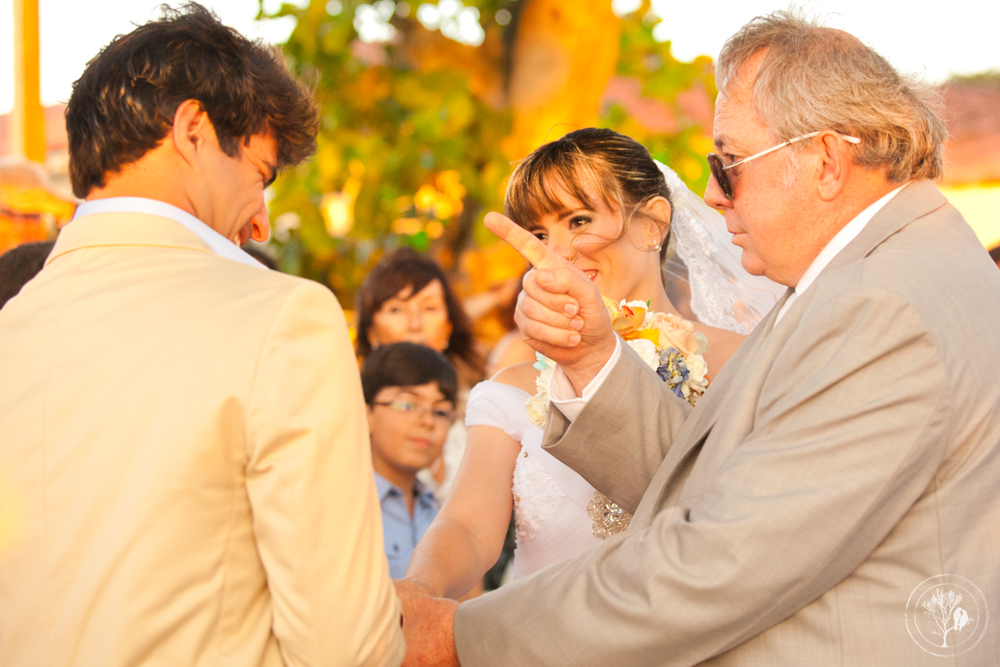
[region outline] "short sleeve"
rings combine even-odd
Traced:
[[[527,419],[525,403],[530,397],[528,393],[516,387],[492,381],[483,381],[472,389],[467,405],[465,422],[467,427],[478,426],[490,426],[499,428],[516,441],[522,441],[524,432],[533,425]]]

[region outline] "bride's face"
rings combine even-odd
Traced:
[[[591,201],[590,205],[580,201],[560,187],[552,187],[562,206],[559,212],[541,215],[525,226],[549,248],[575,265],[595,283],[602,294],[612,299],[652,299],[661,283],[658,246],[667,232],[650,216],[635,214],[623,235],[624,220],[622,214],[605,203],[593,186],[589,185],[583,188]]]

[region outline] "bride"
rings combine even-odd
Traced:
[[[746,275],[725,234],[722,217],[689,191],[672,171],[652,159],[644,147],[628,137],[607,129],[585,128],[540,147],[517,166],[508,183],[504,213],[586,274],[611,301],[656,313],[671,350],[681,358],[684,383],[674,372],[670,388],[693,404],[703,389],[705,375],[716,375],[755,324],[777,300],[778,289],[772,282]],[[433,596],[458,598],[473,588],[500,553],[513,507],[517,526],[517,545],[513,568],[514,579],[526,576],[548,565],[572,557],[627,527],[630,517],[575,472],[541,448],[545,403],[530,416],[527,406],[545,400],[547,359],[540,358],[539,363],[514,365],[473,388],[467,407],[468,445],[450,496],[412,555],[406,579]],[[683,298],[700,321],[692,324],[681,318],[677,306]],[[641,339],[634,344],[653,347]]]

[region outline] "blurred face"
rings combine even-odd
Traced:
[[[443,286],[439,280],[433,280],[422,289],[414,294],[412,286],[408,286],[383,303],[379,310],[373,315],[368,334],[369,342],[373,348],[383,345],[401,342],[408,342],[424,345],[442,353],[447,348],[452,331],[452,325],[449,319]]]
[[[560,187],[553,188],[562,204],[563,211],[543,215],[525,226],[549,248],[575,265],[595,283],[602,294],[612,299],[650,299],[662,288],[661,284],[658,246],[667,233],[648,217],[638,214],[634,215],[625,236],[621,236],[624,221],[621,213],[610,208],[597,193],[596,188],[591,185],[584,188],[593,204],[590,208]],[[667,207],[665,215],[669,217],[669,206],[662,200]]]
[[[234,157],[228,156],[216,142],[206,156],[207,164],[206,173],[211,174],[210,205],[211,227],[238,245],[242,245],[251,238],[260,242],[266,241],[269,235],[269,222],[263,191],[275,178],[277,171],[277,142],[271,134],[252,135],[247,144],[241,144],[239,153]]]
[[[454,406],[442,394],[435,381],[423,385],[408,387],[385,387],[377,394],[368,412],[373,462],[376,472],[393,481],[400,476],[410,477],[439,457],[453,419]]]
[[[792,147],[786,147],[728,171],[733,187],[733,200],[726,199],[714,177],[710,179],[705,196],[705,202],[723,213],[734,244],[742,248],[742,264],[750,274],[763,275],[781,284],[794,286],[815,256],[818,232],[809,199],[810,183],[806,159]],[[732,96],[720,93],[716,105],[714,137],[717,152],[726,164],[751,156],[782,142],[757,117],[747,85],[737,84]],[[754,59],[744,69],[755,67]]]

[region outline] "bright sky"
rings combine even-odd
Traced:
[[[1000,49],[996,45],[996,29],[1000,22],[1000,3],[995,0],[912,0],[905,2],[882,0],[809,0],[803,6],[821,15],[828,15],[828,25],[848,30],[877,49],[899,68],[920,73],[936,82],[953,73],[965,74],[1000,68]],[[45,106],[68,100],[72,82],[80,75],[87,61],[117,34],[130,31],[132,22],[143,22],[158,15],[155,9],[161,0],[102,0],[93,3],[76,0],[39,0],[41,43],[41,97]],[[661,16],[667,16],[656,34],[672,41],[675,56],[686,61],[700,54],[715,55],[726,38],[753,16],[787,6],[782,0],[713,0],[707,3],[690,0],[654,0]],[[247,34],[281,42],[288,36],[292,25],[284,20],[255,24],[258,0],[202,0],[227,23]],[[8,112],[13,104],[13,0],[0,0],[0,113]],[[276,7],[281,0],[265,0],[265,8]],[[616,6],[632,4],[635,0],[615,0]]]

